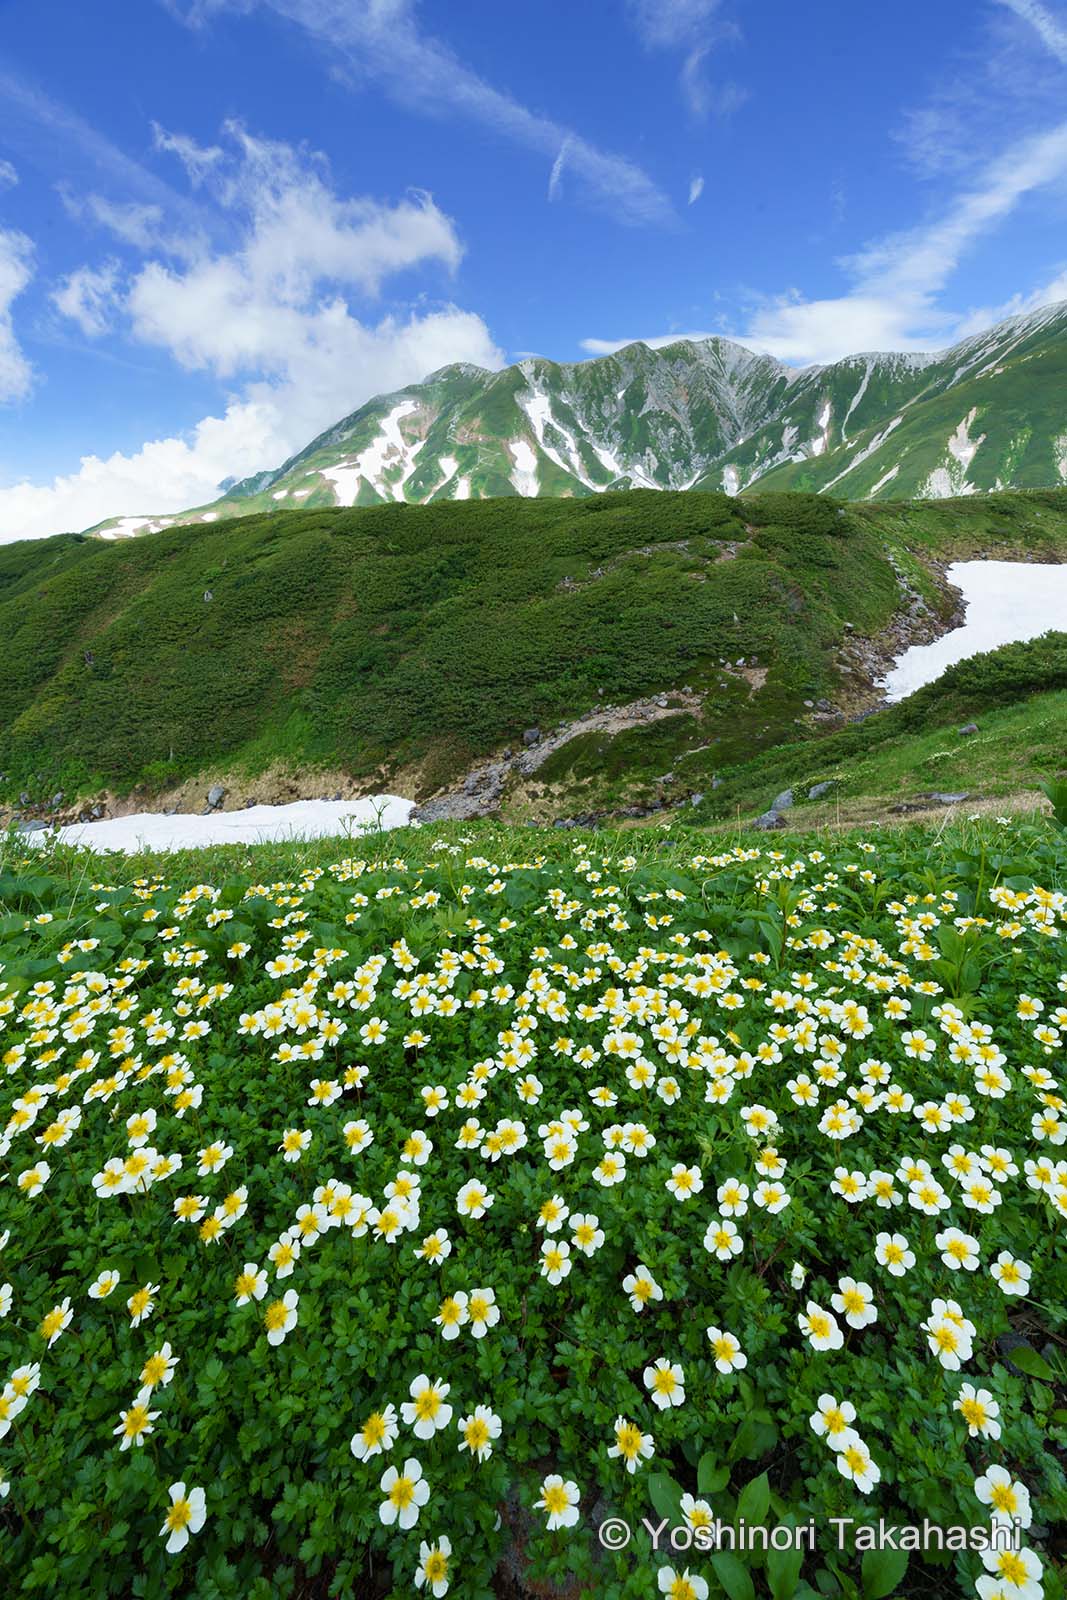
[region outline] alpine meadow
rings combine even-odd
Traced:
[[[1067,289],[1062,236],[1067,174],[1067,0],[754,9],[734,0],[614,0],[602,7],[432,7],[424,0],[9,0],[0,52],[0,1600],[1067,1600]]]

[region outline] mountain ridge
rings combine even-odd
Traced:
[[[1017,315],[938,352],[859,352],[831,362],[796,369],[720,335],[657,346],[635,341],[608,355],[566,364],[533,355],[496,371],[465,363],[445,365],[422,381],[376,396],[336,422],[276,468],[247,475],[211,503],[167,516],[115,517],[86,531],[111,539],[259,511],[514,496],[582,496],[620,489],[804,490],[861,500],[932,498],[1067,484],[1067,411],[1060,398],[1067,384],[1067,301]]]

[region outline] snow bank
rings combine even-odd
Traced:
[[[347,801],[306,800],[284,805],[258,805],[240,810],[205,815],[142,813],[89,823],[64,826],[56,830],[62,842],[103,851],[120,850],[131,853],[143,850],[163,851],[232,843],[261,843],[280,840],[341,836],[407,825],[414,803],[396,796],[382,795]]]
[[[962,591],[966,607],[964,624],[930,644],[911,647],[902,655],[880,685],[893,703],[938,678],[950,665],[1009,643],[1033,639],[1052,629],[1067,630],[1067,565],[1015,562],[973,561],[952,564],[947,571],[948,580]]]

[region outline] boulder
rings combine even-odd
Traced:
[[[541,738],[541,730],[537,727],[525,729],[522,735],[523,743],[526,748],[530,748],[540,742]]]
[[[783,791],[776,797],[772,803],[771,810],[774,812],[781,812],[789,809],[793,806],[794,802],[793,790],[790,788]]]
[[[784,827],[784,821],[777,811],[771,809],[757,818],[753,825],[754,829],[761,831],[768,831]]]
[[[215,784],[210,789],[207,796],[207,805],[209,809],[215,809],[221,806],[227,792],[226,788],[220,784]]]
[[[695,792],[690,794],[689,800],[690,806],[697,807],[703,803],[705,797],[702,792]]]
[[[978,724],[971,722],[959,727],[958,732],[960,736],[969,736],[979,733]]]
[[[832,781],[822,781],[811,786],[808,791],[808,800],[818,800],[831,790],[834,786]]]

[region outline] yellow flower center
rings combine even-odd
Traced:
[[[185,1498],[178,1498],[171,1506],[168,1512],[166,1521],[168,1529],[172,1531],[180,1530],[188,1525],[192,1517],[192,1507],[190,1501]]]
[[[282,1300],[277,1300],[270,1305],[265,1312],[264,1319],[268,1331],[275,1331],[283,1326],[287,1317],[287,1308]]]
[[[616,1442],[623,1456],[628,1460],[634,1459],[640,1451],[641,1445],[641,1432],[634,1424],[628,1423],[618,1429],[616,1433]]]
[[[421,1392],[416,1399],[415,1404],[416,1415],[421,1420],[432,1420],[438,1412],[441,1402],[437,1391],[433,1389],[426,1389]]]
[[[553,1515],[557,1515],[565,1511],[569,1503],[568,1498],[562,1485],[554,1485],[544,1489],[542,1498],[546,1509]]]
[[[414,1491],[414,1480],[405,1476],[399,1476],[394,1483],[389,1491],[389,1499],[399,1510],[403,1510],[412,1503]]]
[[[467,1426],[465,1430],[465,1439],[468,1446],[472,1451],[476,1452],[485,1446],[489,1441],[489,1432],[487,1424],[481,1418],[475,1418]]]

